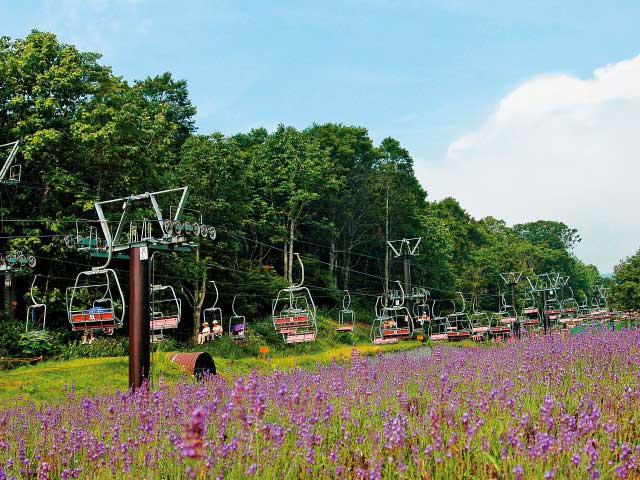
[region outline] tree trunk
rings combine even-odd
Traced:
[[[206,271],[205,269],[200,280],[196,279],[193,285],[194,290],[193,299],[193,306],[194,332],[194,337],[197,339],[200,329],[200,325],[202,306],[204,302],[206,293]],[[199,264],[200,260],[200,252],[199,248],[196,248],[195,256],[196,264]]]
[[[351,250],[349,249],[346,253],[344,261],[345,263],[344,285],[344,289],[347,290],[349,289],[350,280],[351,260]]]
[[[5,310],[7,313],[9,320],[14,320],[15,316],[15,308],[14,304],[15,300],[15,295],[14,280],[12,274],[6,274],[4,280],[4,288]]]
[[[329,268],[333,284],[333,287],[337,289],[337,265],[336,242],[335,235],[333,232],[332,235],[330,246]],[[345,289],[347,288],[345,285]]]
[[[200,321],[201,317],[202,309],[206,295],[206,284],[206,273],[203,273],[200,285],[198,285],[198,281],[196,281],[196,288],[194,292],[194,304],[193,308],[194,312],[194,322],[196,326],[195,334],[196,338],[200,330]]]
[[[289,253],[288,240],[286,237],[283,242],[283,275],[288,281],[289,269],[289,260],[288,262]]]
[[[294,237],[296,223],[293,220],[290,224],[289,237],[289,252],[288,263],[289,261],[288,268],[289,268],[288,273],[288,280],[290,284],[293,284],[293,267],[294,245]]]

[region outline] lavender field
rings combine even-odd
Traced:
[[[349,361],[309,370],[252,375],[229,382],[215,376],[199,384],[160,384],[132,396],[121,392],[81,399],[70,389],[62,399],[41,407],[28,404],[3,405],[0,414],[0,478],[247,478],[517,478],[640,478],[640,331],[609,332],[601,331],[565,337],[539,337],[486,348],[436,347],[430,357],[411,353],[372,358],[355,356]]]

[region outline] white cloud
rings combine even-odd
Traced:
[[[587,262],[596,264],[602,272],[610,272],[620,259],[634,253],[640,246],[640,224],[637,187],[640,176],[640,56],[595,70],[591,79],[582,79],[563,74],[547,75],[534,78],[519,87],[501,100],[496,111],[481,127],[450,144],[446,160],[434,165],[418,165],[418,173],[434,200],[454,195],[471,214],[480,217],[490,215],[515,223],[539,219],[559,220],[579,229],[583,239],[575,253]]]

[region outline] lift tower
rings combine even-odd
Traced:
[[[133,389],[139,388],[149,375],[150,365],[150,316],[151,308],[149,294],[151,288],[149,272],[150,251],[181,252],[188,252],[198,244],[194,241],[200,237],[214,240],[216,236],[216,228],[202,224],[202,219],[198,222],[183,221],[189,186],[155,192],[139,194],[95,203],[95,208],[98,218],[98,227],[94,226],[89,227],[88,236],[81,235],[78,227],[76,235],[67,237],[66,241],[68,246],[74,245],[83,250],[88,250],[91,256],[107,258],[105,264],[91,269],[94,274],[104,274],[113,258],[128,259],[130,264],[129,317],[129,386]],[[177,205],[167,205],[167,199],[177,200]],[[120,205],[121,210],[112,211]]]

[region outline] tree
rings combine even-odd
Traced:
[[[199,332],[201,312],[207,290],[207,275],[217,264],[218,270],[227,266],[238,269],[237,256],[229,253],[239,253],[240,247],[239,235],[241,235],[249,214],[249,187],[246,167],[235,140],[226,138],[220,132],[206,136],[194,136],[187,140],[183,146],[181,159],[175,170],[175,183],[190,186],[189,208],[201,212],[203,216],[203,223],[215,226],[219,234],[215,242],[198,247],[193,254],[185,257],[180,268],[180,277],[189,281],[191,287],[186,297],[193,311],[194,325],[194,336]],[[197,215],[191,221],[200,221]]]
[[[294,245],[296,234],[303,223],[316,221],[311,215],[311,208],[323,195],[337,188],[338,182],[334,170],[334,166],[326,151],[309,135],[292,128],[281,125],[261,146],[251,165],[251,174],[255,183],[254,205],[262,223],[267,228],[271,226],[271,238],[281,240],[283,247],[283,259],[285,276],[290,283],[293,281]]]
[[[640,249],[632,256],[628,257],[620,262],[614,269],[615,277],[615,282],[612,293],[613,302],[617,307],[626,309],[637,308],[640,306]]]
[[[514,225],[513,229],[520,238],[525,239],[535,244],[544,245],[550,248],[558,250],[570,250],[581,240],[577,230],[569,227],[562,222],[552,221],[540,220],[538,221]]]

